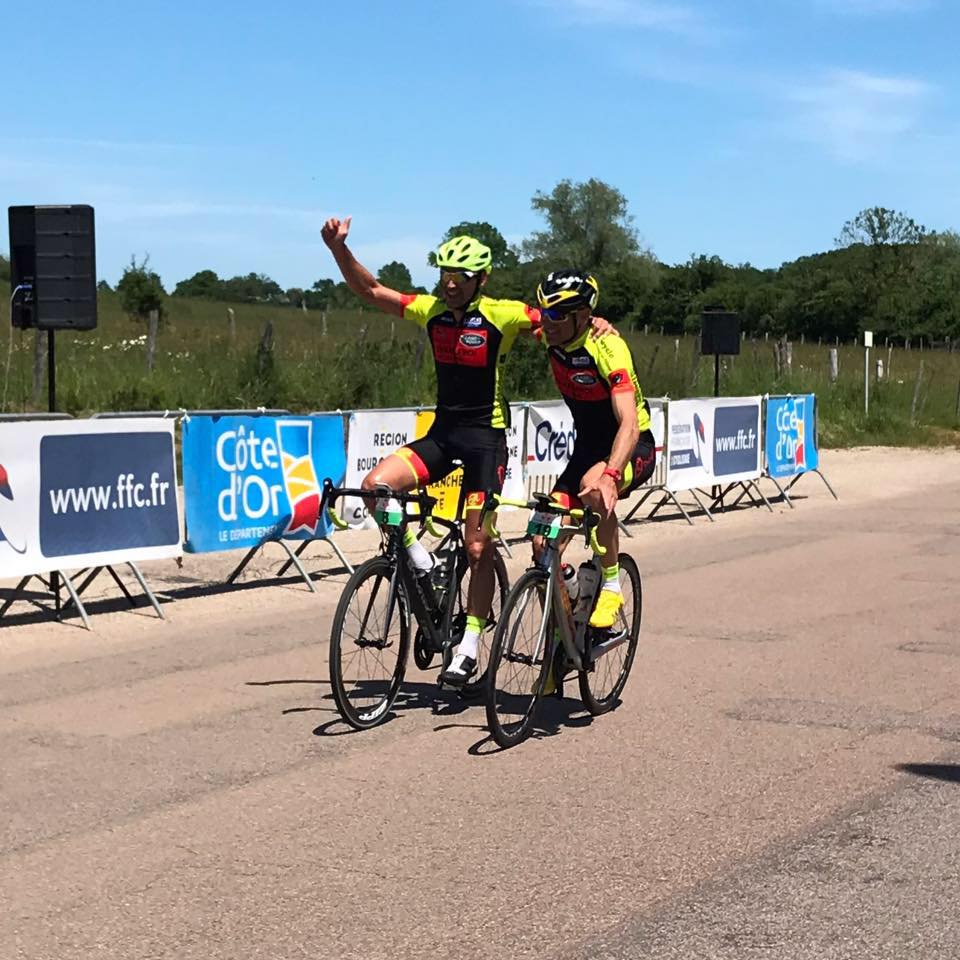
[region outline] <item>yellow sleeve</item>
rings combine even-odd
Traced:
[[[431,316],[438,299],[432,295],[414,294],[403,294],[404,318],[411,320],[421,327],[425,327]]]
[[[636,377],[632,355],[626,343],[620,336],[606,335],[596,340],[597,350],[596,356],[598,371],[610,386],[612,391],[631,389],[637,389]],[[617,382],[613,382],[617,374],[621,375]]]

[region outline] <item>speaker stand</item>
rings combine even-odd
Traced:
[[[56,413],[56,370],[55,347],[55,329],[47,329],[48,405],[50,413]],[[59,585],[59,571],[53,571],[50,576],[50,586],[54,599],[56,615],[59,620],[61,614],[61,597]],[[89,627],[85,612],[78,601],[78,606],[85,623]],[[64,577],[65,583],[71,591],[72,585],[68,577]]]

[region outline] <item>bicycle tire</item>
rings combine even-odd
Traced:
[[[366,650],[384,650],[394,646],[389,636],[369,641],[362,635],[344,639],[347,619],[353,612],[351,605],[360,595],[367,581],[377,579],[378,583],[372,584],[373,593],[367,607],[367,619],[371,615],[373,602],[380,598],[386,603],[393,566],[386,556],[377,556],[368,560],[358,567],[347,583],[339,600],[331,629],[329,656],[330,678],[333,697],[343,719],[357,730],[371,729],[387,717],[400,689],[405,672],[409,640],[408,604],[402,583],[398,586],[397,600],[389,627],[396,631],[396,664],[382,682],[358,680],[351,683],[345,677],[345,659],[351,659],[361,665],[367,662]],[[368,705],[359,704],[364,698],[373,701]],[[362,614],[364,605],[357,603],[357,610]],[[370,659],[379,659],[374,653]],[[378,648],[376,643],[386,643]]]
[[[590,713],[595,716],[608,712],[616,705],[629,676],[635,657],[639,639],[642,615],[642,583],[638,567],[631,556],[621,553],[619,557],[621,587],[625,601],[620,616],[624,619],[623,627],[630,630],[626,644],[613,650],[599,660],[589,669],[580,672],[578,677],[581,698]],[[611,669],[614,662],[619,664],[618,673],[610,684]]]
[[[494,550],[493,566],[495,580],[493,601],[488,621],[488,627],[481,632],[478,649],[477,674],[460,689],[465,696],[476,696],[485,690],[488,677],[491,647],[496,624],[501,616],[509,589],[509,578],[505,562],[499,551]],[[465,615],[466,597],[464,582],[469,577],[469,566],[461,577],[456,596],[460,609]]]
[[[490,655],[486,693],[486,713],[488,728],[493,739],[503,749],[522,743],[532,732],[539,703],[542,698],[546,676],[553,659],[553,641],[552,611],[542,609],[542,593],[547,581],[540,570],[527,570],[517,580],[507,595],[495,633]],[[538,630],[547,617],[545,649],[540,652],[539,667],[534,654],[519,653],[516,648],[520,626],[515,620],[524,616],[532,611]],[[518,663],[530,667],[528,675],[516,678],[507,671]],[[524,640],[531,641],[534,636],[527,636]],[[515,692],[507,686],[518,688]],[[509,720],[519,714],[519,719]]]

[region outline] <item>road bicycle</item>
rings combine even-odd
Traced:
[[[381,551],[356,568],[343,590],[334,617],[330,637],[330,680],[334,699],[343,719],[355,729],[370,729],[383,721],[389,714],[402,685],[406,669],[412,625],[417,626],[413,642],[415,662],[420,669],[428,670],[439,653],[441,673],[450,663],[466,625],[466,605],[470,573],[461,519],[449,520],[431,515],[438,500],[423,491],[396,493],[383,486],[371,491],[334,486],[329,478],[324,481],[321,507],[340,530],[347,526],[333,510],[339,497],[350,496],[376,499],[375,517],[381,532]],[[459,690],[465,696],[477,696],[485,685],[492,632],[509,585],[503,557],[493,550],[494,594],[478,655],[477,674]],[[420,537],[426,532],[440,541],[433,549],[434,566],[429,575],[417,575],[403,541],[408,524],[416,522]],[[464,494],[462,490],[456,516],[462,518]]]
[[[526,534],[543,539],[540,555],[512,586],[504,602],[490,652],[486,698],[486,714],[490,733],[498,745],[505,748],[519,744],[532,733],[541,699],[553,688],[562,698],[564,677],[572,671],[577,671],[581,698],[591,715],[601,715],[615,706],[626,683],[636,654],[642,616],[642,584],[638,567],[630,555],[619,553],[620,583],[625,602],[612,628],[602,630],[588,624],[603,580],[599,558],[605,552],[595,537],[599,518],[590,508],[572,510],[553,502],[548,494],[535,494],[532,501],[510,501],[497,497],[498,503],[532,510]],[[581,565],[577,601],[573,605],[561,572],[561,545],[576,533],[582,533],[594,557]]]

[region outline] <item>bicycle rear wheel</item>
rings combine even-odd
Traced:
[[[368,729],[380,723],[387,715],[400,689],[406,666],[408,642],[407,602],[402,583],[398,587],[390,622],[386,623],[388,602],[393,565],[386,556],[376,556],[358,567],[344,588],[333,620],[330,639],[330,679],[334,699],[343,719],[356,729]]]
[[[582,700],[591,714],[598,715],[607,712],[615,706],[627,680],[634,661],[639,638],[642,612],[642,585],[639,571],[632,557],[621,553],[618,559],[620,570],[619,579],[624,598],[624,604],[613,627],[609,630],[589,632],[595,648],[606,649],[602,656],[587,669],[579,673],[579,685]]]
[[[494,637],[489,660],[486,711],[489,730],[496,743],[505,748],[519,744],[530,735],[552,657],[554,632],[552,612],[543,608],[547,582],[542,572],[528,569],[517,581],[507,596]]]

